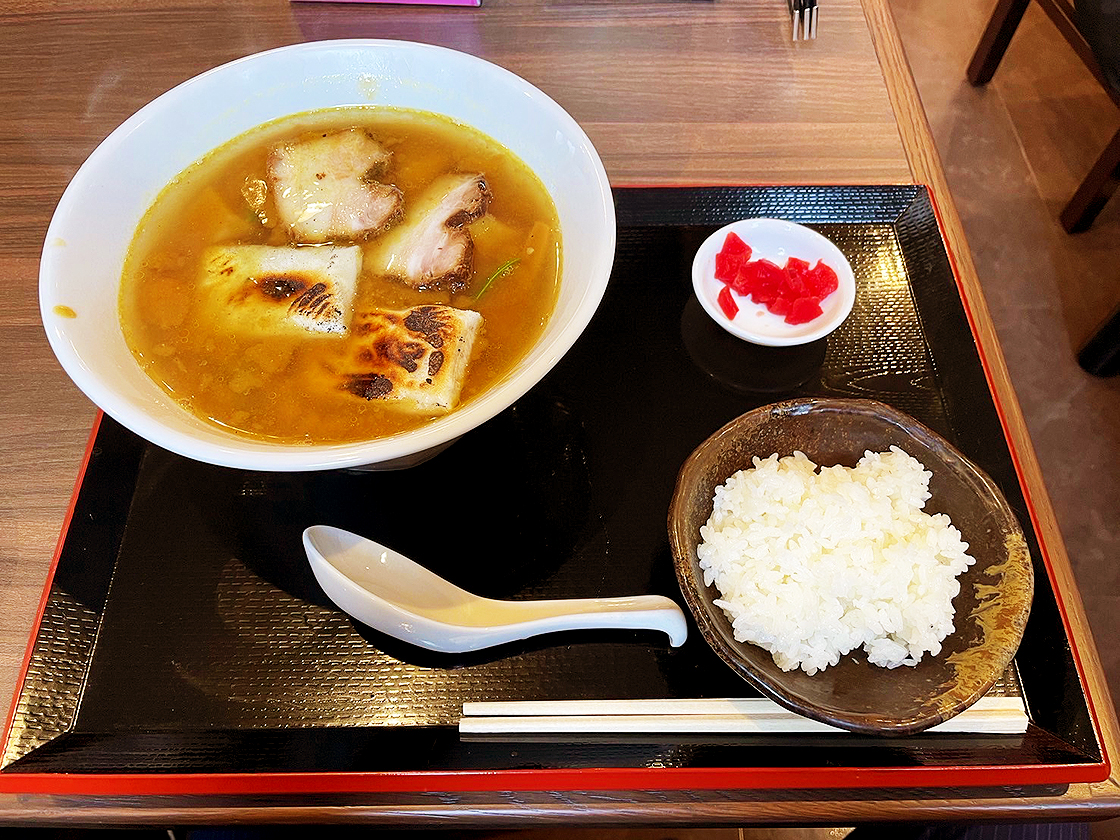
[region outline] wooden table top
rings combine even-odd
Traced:
[[[4,455],[0,491],[0,700],[7,713],[95,411],[59,368],[44,337],[37,308],[37,261],[51,214],[70,177],[96,145],[131,113],[172,86],[216,65],[254,52],[301,41],[360,37],[414,40],[455,48],[496,62],[545,90],[583,126],[598,150],[613,184],[928,184],[933,192],[956,266],[1035,505],[1110,755],[1120,746],[1115,716],[1080,601],[976,276],[886,0],[827,0],[817,41],[792,43],[784,0],[588,0],[576,4],[535,0],[485,0],[481,8],[305,3],[276,0],[52,0],[17,0],[0,13],[5,46],[0,56],[3,165],[0,169],[0,276],[6,280],[5,306],[0,307],[0,427]],[[1108,781],[1059,791],[963,790],[689,792],[670,797],[632,792],[521,796],[444,795],[370,796],[325,804],[293,803],[278,797],[131,799],[0,795],[0,821],[142,823],[459,820],[465,826],[555,823],[838,824],[887,819],[1043,818],[1102,818],[1120,815],[1120,781],[1115,773]]]

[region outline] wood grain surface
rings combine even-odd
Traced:
[[[785,0],[483,0],[482,8],[200,0],[13,0],[0,11],[4,48],[0,53],[0,274],[6,291],[0,327],[0,708],[9,708],[95,410],[60,370],[38,320],[37,262],[50,216],[70,177],[99,142],[135,110],[171,87],[215,65],[265,49],[303,41],[339,38],[392,38],[440,44],[492,60],[539,86],[570,112],[594,141],[614,185],[926,183],[933,190],[968,303],[979,325],[980,340],[1051,551],[1056,581],[1087,670],[1089,689],[1113,756],[1120,738],[1080,601],[972,264],[886,0],[825,0],[817,41],[792,43]],[[700,824],[837,824],[886,819],[1039,819],[1040,807],[1056,820],[1120,815],[1120,786],[1115,775],[1108,782],[1060,790],[754,791],[659,794],[632,791],[504,796],[473,794],[364,795],[310,803],[272,797],[192,799],[188,797],[112,798],[0,794],[0,822],[111,824],[357,821],[505,826],[533,823]]]

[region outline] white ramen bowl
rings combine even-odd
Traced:
[[[602,299],[613,263],[616,233],[613,198],[601,160],[585,133],[557,103],[518,76],[476,57],[440,47],[399,41],[347,40],[307,43],[248,56],[202,74],[170,90],[134,114],[99,145],[75,175],[59,203],[47,233],[40,269],[40,309],[50,344],[67,374],[98,407],[137,435],[175,453],[212,464],[254,470],[299,471],[353,467],[398,467],[420,462],[514,403],[556,364],[584,330]],[[476,128],[505,146],[535,172],[556,202],[562,237],[562,274],[557,306],[540,339],[507,376],[461,408],[416,430],[364,442],[319,445],[281,444],[234,435],[193,416],[158,387],[138,365],[123,337],[117,310],[122,265],[139,221],[163,188],[187,167],[220,145],[263,123],[295,113],[351,105],[383,105],[440,113]]]

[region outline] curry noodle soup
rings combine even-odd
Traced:
[[[194,415],[249,437],[291,443],[343,443],[385,436],[415,428],[480,395],[513,369],[541,334],[557,300],[561,255],[559,221],[551,198],[532,170],[497,142],[475,130],[435,114],[380,107],[352,107],[295,115],[261,126],[212,152],[167,186],[141,220],[124,266],[119,311],[126,342],[146,373]],[[361,368],[371,346],[380,346],[403,378],[418,378],[414,393],[430,386],[436,370],[461,378],[439,395],[409,399],[411,384]],[[371,324],[400,331],[392,344],[371,342]],[[432,261],[453,252],[451,268],[431,268]]]

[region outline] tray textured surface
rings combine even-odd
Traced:
[[[105,417],[101,424],[5,746],[3,772],[141,772],[378,771],[608,767],[739,767],[1081,765],[1100,762],[1100,752],[1057,607],[927,194],[919,187],[618,189],[619,245],[610,288],[589,330],[549,376],[519,402],[427,463],[403,472],[252,473],[200,465],[145,444]],[[925,736],[887,740],[861,736],[629,737],[476,742],[460,739],[456,728],[463,701],[756,696],[694,632],[681,649],[670,649],[661,634],[637,631],[578,632],[544,637],[469,656],[438,655],[407,647],[350,621],[317,588],[298,537],[310,523],[334,524],[384,542],[479,595],[511,599],[655,593],[684,602],[674,578],[665,519],[677,472],[692,450],[713,431],[748,409],[796,395],[871,397],[912,415],[959,447],[1000,485],[1024,528],[1034,559],[1038,592],[1018,662],[994,690],[1025,695],[1033,722],[1027,736]],[[692,296],[688,271],[695,248],[711,230],[732,219],[773,215],[812,225],[834,241],[853,263],[859,287],[853,316],[825,341],[799,348],[750,348],[711,324]]]

